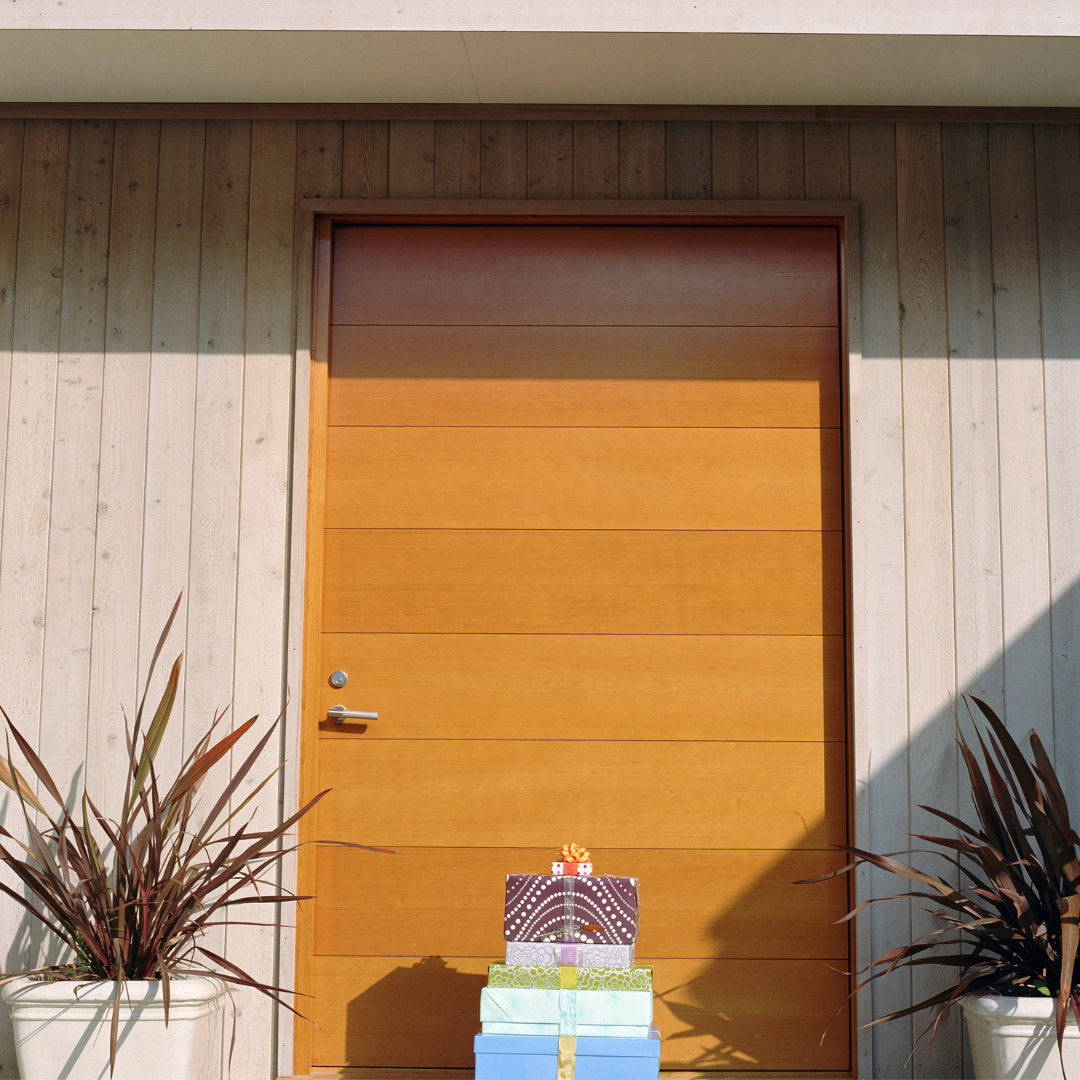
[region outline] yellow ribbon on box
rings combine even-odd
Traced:
[[[559,1039],[557,1073],[557,1080],[574,1080],[576,1071],[576,1035],[560,1035]],[[576,966],[568,966],[562,965],[559,969],[560,991],[576,991],[578,984],[578,970]]]
[[[576,1036],[559,1036],[557,1074],[557,1080],[574,1080],[576,1067]]]

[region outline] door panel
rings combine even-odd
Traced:
[[[643,834],[657,847],[784,849],[807,848],[845,842],[845,746],[837,743],[659,742],[610,741],[592,758],[592,747],[555,741],[535,741],[506,721],[483,740],[350,740],[335,742],[320,772],[321,782],[338,795],[320,807],[320,826],[324,839],[352,840],[358,820],[386,845],[416,846],[428,843],[455,847],[463,836],[479,847],[541,847],[550,834],[585,833],[595,849],[637,847]],[[749,791],[744,778],[754,777]]]
[[[339,691],[325,683],[321,690],[322,716],[333,704],[360,711],[368,700],[378,700],[381,726],[393,731],[396,739],[483,739],[512,716],[515,729],[550,740],[669,739],[673,732],[688,740],[844,741],[844,643],[841,637],[749,635],[401,634],[325,634],[326,661],[350,672],[350,683]],[[356,736],[350,725],[323,723],[319,737],[351,740]]]
[[[333,327],[334,376],[328,405],[331,426],[474,426],[479,423],[502,426],[583,427],[839,428],[838,328],[791,326],[626,327],[622,326],[341,326]]]
[[[848,1034],[844,1014],[833,1019],[836,1004],[847,994],[847,978],[816,960],[654,960],[654,1019],[664,1033],[663,1064],[670,1069],[760,1070],[767,1063],[770,1071],[836,1070],[836,1061],[846,1059]],[[348,1060],[356,1065],[409,1068],[471,1068],[480,989],[486,984],[487,962],[474,957],[397,955],[364,957],[316,956],[315,982],[351,1004],[325,1021],[314,1037],[317,1060]]]
[[[640,530],[838,530],[841,524],[839,431],[810,429],[532,428],[361,428],[332,428],[328,436],[327,527],[341,529],[358,528]]]
[[[336,325],[671,326],[838,326],[838,284],[835,229],[767,227],[758,228],[581,226],[416,228],[391,226],[339,230],[335,240],[332,322]]]
[[[311,542],[323,553],[318,654],[319,714],[308,717],[317,789],[333,789],[316,811],[319,837],[393,846],[394,857],[331,847],[316,852],[313,963],[314,1067],[469,1068],[486,965],[502,958],[503,879],[508,872],[543,871],[566,840],[589,845],[598,871],[639,876],[643,903],[637,959],[654,965],[665,1069],[842,1070],[849,1068],[847,930],[832,924],[848,907],[846,879],[799,891],[787,883],[836,870],[848,831],[837,235],[828,227],[343,226],[335,232],[324,512]],[[326,708],[378,710],[378,721],[332,724]],[[350,675],[340,690],[326,681],[338,667]]]
[[[813,849],[791,852],[737,849],[655,849],[650,851],[605,849],[612,866],[626,865],[631,860],[641,875],[644,904],[649,916],[642,924],[637,950],[649,958],[845,958],[847,946],[847,927],[833,925],[832,915],[846,900],[846,882],[842,877],[801,891],[798,904],[792,905],[791,874],[799,878],[819,877],[845,865],[843,853]],[[336,890],[334,883],[363,873],[362,854],[342,848],[326,849],[320,867],[316,952],[337,955],[438,955],[452,939],[461,954],[472,956],[496,955],[503,949],[502,924],[487,917],[504,903],[505,865],[542,866],[549,849],[493,849],[479,866],[473,848],[408,848],[407,857],[384,860],[379,874],[380,892]],[[760,932],[763,922],[772,928],[767,935]]]
[[[836,635],[842,633],[841,534],[813,532],[694,532],[538,530],[355,530],[326,530],[325,574],[335,585],[325,597],[324,627],[327,632],[465,633],[686,634]]]

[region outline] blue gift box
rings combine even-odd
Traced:
[[[555,1036],[477,1034],[474,1041],[476,1059],[475,1080],[558,1080],[559,1037]],[[579,1036],[576,1040],[574,1080],[659,1080],[660,1035],[657,1028],[653,1027],[648,1038],[608,1038]]]

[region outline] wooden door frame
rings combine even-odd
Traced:
[[[858,207],[857,201],[303,199],[298,204],[296,228],[296,345],[293,392],[293,442],[287,637],[288,685],[301,688],[299,705],[290,708],[285,751],[284,808],[287,815],[313,794],[319,696],[317,673],[322,574],[321,549],[307,547],[307,537],[323,523],[332,227],[337,224],[586,224],[829,225],[838,228],[842,411],[849,832],[858,847],[869,844],[869,749],[866,685],[868,620],[863,492],[850,478],[862,476],[870,434],[863,397]],[[278,985],[295,987],[299,995],[311,992],[313,949],[311,904],[297,910],[295,940],[283,935],[279,950]],[[276,1032],[280,1075],[305,1076],[311,1072],[312,1028],[279,1008]],[[852,1071],[855,1076],[873,1076],[871,1032],[860,1027],[872,1015],[869,990],[861,992],[852,1011]],[[314,856],[310,844],[284,867],[285,884],[304,896],[314,891]],[[850,949],[857,971],[871,960],[870,921],[862,918],[851,923]],[[854,874],[852,901],[858,904],[869,897],[869,874],[865,867]],[[298,840],[314,840],[314,820],[310,815],[299,823]],[[297,1006],[303,1013],[305,997],[297,997]]]

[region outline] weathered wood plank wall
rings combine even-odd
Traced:
[[[1080,700],[1080,180],[1080,132],[1073,126],[854,123],[462,120],[0,121],[0,701],[66,779],[81,773],[93,795],[109,804],[123,769],[122,705],[130,711],[160,625],[179,590],[186,597],[172,646],[187,653],[179,723],[165,752],[173,762],[202,733],[216,705],[272,717],[284,703],[291,498],[304,497],[290,473],[296,278],[294,208],[297,197],[856,199],[860,205],[866,431],[861,432],[865,549],[854,553],[872,599],[861,649],[867,674],[870,837],[878,849],[905,849],[909,830],[927,825],[919,802],[963,807],[948,695],[973,689],[1004,710],[1015,731],[1034,726],[1053,744],[1072,791],[1080,790],[1075,719]],[[956,1026],[906,1067],[911,1021],[873,1029],[875,1075],[954,1076],[963,1069]],[[276,1064],[269,1009],[243,995],[234,1076],[269,1077]],[[232,927],[227,937],[238,961],[269,978],[275,951],[256,928]],[[0,958],[11,968],[29,938],[12,906],[0,906]],[[913,921],[897,910],[872,925],[878,952],[905,939]],[[909,1000],[911,980],[897,978],[874,991],[878,1013]],[[9,1029],[0,1023],[0,1077],[15,1076]],[[266,753],[269,770],[292,739]],[[271,794],[262,820],[281,813]]]

